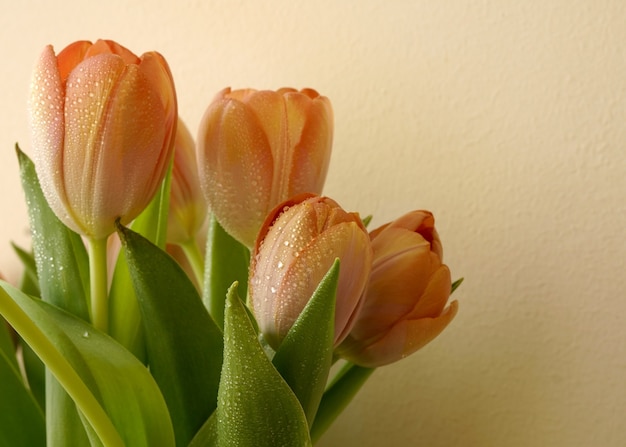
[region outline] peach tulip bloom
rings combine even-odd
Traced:
[[[345,212],[333,199],[310,195],[301,195],[278,206],[269,214],[259,234],[251,260],[249,288],[249,301],[261,331],[270,344],[276,348],[289,331],[324,276],[338,257],[340,261],[340,267],[335,318],[335,344],[339,343],[348,333],[361,304],[363,294],[370,272],[372,261],[372,251],[369,238],[358,214]]]
[[[362,309],[349,335],[337,350],[339,355],[361,366],[376,367],[397,361],[418,350],[439,335],[456,315],[458,306],[455,300],[446,308],[451,289],[450,270],[442,263],[443,255],[441,241],[435,228],[433,215],[427,211],[413,211],[375,230],[370,233],[374,257],[372,271]]]
[[[329,100],[312,89],[297,90],[286,88],[275,91],[259,91],[251,89],[232,91],[228,88],[219,93],[207,109],[200,126],[198,141],[200,176],[204,194],[215,217],[228,233],[248,247],[252,247],[258,232],[268,212],[279,203],[301,193],[321,194],[329,164],[333,133],[333,115]]]
[[[29,110],[35,166],[46,199],[57,216],[70,228],[93,239],[101,239],[114,231],[114,223],[119,217],[123,224],[130,222],[146,207],[161,183],[171,158],[177,113],[175,90],[169,67],[163,57],[155,52],[148,52],[139,57],[115,42],[99,40],[95,44],[85,41],[75,42],[56,55],[51,45],[45,48],[35,66],[31,84]]]
[[[184,123],[179,118],[174,146],[174,155],[169,212],[168,217],[167,242],[171,244],[182,245],[196,238],[206,219],[207,213],[207,205],[200,187],[196,157],[195,144],[193,138]]]

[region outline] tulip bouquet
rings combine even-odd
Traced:
[[[447,300],[459,282],[452,283],[431,212],[414,210],[371,232],[366,229],[368,221],[321,194],[329,162],[334,128],[330,101],[312,89],[267,91],[224,89],[209,106],[198,130],[197,143],[179,118],[174,84],[165,58],[153,51],[139,57],[114,41],[74,42],[58,54],[48,46],[35,64],[29,102],[33,160],[16,148],[32,231],[32,250],[14,247],[25,267],[21,284],[0,283],[0,330],[0,446],[192,446],[308,446],[318,440],[376,368],[402,359],[435,338],[455,316],[458,304]]]

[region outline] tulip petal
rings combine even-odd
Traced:
[[[99,54],[112,54],[121,57],[125,64],[131,64],[135,65],[139,63],[139,58],[129,50],[116,42],[109,40],[103,40],[99,39],[90,47],[85,55],[85,58],[89,58]]]
[[[64,146],[63,156],[59,158],[63,168],[62,174],[63,186],[57,189],[67,194],[67,213],[71,222],[66,222],[72,229],[83,234],[91,234],[94,215],[91,209],[91,202],[102,200],[96,195],[98,181],[97,174],[98,157],[101,152],[100,129],[98,124],[102,122],[107,104],[107,98],[111,93],[118,78],[124,69],[124,65],[121,59],[112,55],[100,55],[83,61],[69,75],[66,85],[65,117],[67,141]]]
[[[94,207],[98,216],[110,216],[112,221],[121,216],[121,223],[126,224],[136,217],[147,205],[153,197],[163,178],[169,162],[171,153],[168,149],[175,126],[171,123],[175,120],[176,113],[170,109],[172,116],[167,115],[161,99],[162,94],[137,65],[127,65],[120,77],[110,98],[101,128],[99,138],[106,146],[101,149],[97,177],[100,181],[114,171],[117,182],[111,182],[110,189],[99,203],[101,208]]]
[[[88,41],[78,41],[69,45],[60,52],[57,57],[58,68],[60,76],[63,82],[65,82],[74,68],[85,59],[85,57],[89,50],[94,45]]]
[[[30,87],[29,112],[34,158],[40,183],[48,202],[57,215],[63,215],[67,199],[63,193],[57,194],[56,191],[62,191],[61,184],[61,178],[58,174],[62,169],[63,165],[62,158],[65,128],[64,123],[64,96],[63,82],[57,67],[57,59],[51,46],[47,46],[38,60],[34,69]]]
[[[451,286],[451,277],[449,269],[446,265],[441,265],[437,270],[433,272],[429,282],[426,288],[417,302],[414,308],[406,317],[408,319],[413,319],[431,317],[435,317],[441,313],[445,306],[450,294]]]
[[[158,97],[162,102],[162,109],[170,112],[166,117],[165,128],[171,131],[167,138],[167,141],[172,141],[176,127],[172,124],[178,119],[177,106],[177,100],[174,88],[173,78],[168,66],[163,56],[156,52],[149,52],[142,55],[138,66],[140,71],[147,80],[147,84],[151,86],[153,90],[159,93]]]
[[[266,137],[270,148],[274,167],[272,176],[271,193],[269,200],[270,204],[277,203],[289,196],[287,192],[288,185],[284,173],[289,171],[286,167],[291,164],[292,146],[290,139],[290,127],[298,127],[299,116],[297,112],[288,115],[283,95],[279,92],[269,91],[260,91],[248,97],[246,103]]]
[[[383,263],[407,251],[412,251],[419,250],[425,252],[430,251],[430,245],[424,237],[418,233],[399,228],[391,227],[372,240],[372,247],[376,255],[377,263]]]
[[[403,253],[396,256],[389,256],[383,259],[375,261],[368,286],[367,296],[359,315],[359,323],[353,330],[353,336],[357,339],[366,339],[372,336],[368,334],[384,333],[400,319],[405,318],[414,308],[429,284],[431,272],[433,268],[427,243],[410,247],[403,246]],[[413,233],[405,232],[408,237]],[[376,250],[375,256],[379,254]]]
[[[206,112],[201,123],[198,141],[199,164],[202,170],[200,179],[206,199],[223,227],[234,237],[249,247],[253,245],[258,231],[270,206],[269,201],[273,171],[272,152],[266,136],[258,120],[248,107],[236,100],[225,99],[213,103]]]
[[[284,275],[282,284],[278,287],[275,300],[280,305],[275,310],[276,330],[282,339],[293,324],[307,302],[298,302],[289,298],[294,296],[310,298],[335,259],[340,258],[342,267],[340,271],[337,296],[342,298],[337,301],[335,319],[335,343],[339,344],[351,328],[347,327],[360,302],[361,292],[365,287],[371,262],[371,253],[368,249],[369,242],[367,236],[355,222],[345,222],[333,226],[325,231],[312,241],[288,267],[288,272]]]
[[[167,242],[178,245],[186,243],[195,237],[206,219],[207,207],[200,186],[198,174],[194,139],[181,119],[178,120],[174,148],[174,158],[170,198],[170,206],[168,215]]]
[[[393,327],[384,337],[367,347],[358,354],[358,359],[355,363],[367,367],[379,367],[399,360],[417,351],[434,339],[445,329],[455,316],[458,310],[458,302],[454,300],[446,310],[439,316],[435,318],[422,318],[415,320],[403,320]]]
[[[73,71],[68,79],[66,98],[66,118],[67,134],[74,138],[65,144],[64,165],[65,190],[72,208],[70,212],[82,233],[97,236],[111,233],[116,218],[122,216],[124,224],[133,218],[147,205],[163,175],[163,170],[157,170],[163,156],[164,127],[155,124],[165,122],[161,101],[147,79],[135,65],[126,66],[121,58],[114,55],[102,54],[87,59]],[[109,190],[102,190],[102,181],[115,172],[116,182],[109,182]],[[131,150],[135,147],[142,147],[144,151]]]
[[[307,111],[306,122],[297,135],[292,134],[291,139],[294,146],[291,162],[289,169],[290,174],[288,196],[304,191],[320,194],[324,184],[329,166],[333,136],[333,114],[329,100],[324,97],[318,97],[312,100],[301,94],[292,94],[285,97],[288,110],[292,110],[299,107]],[[304,108],[302,103],[308,103],[308,107]]]

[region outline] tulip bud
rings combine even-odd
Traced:
[[[376,367],[394,362],[418,350],[436,337],[450,322],[456,314],[458,306],[455,300],[445,309],[451,290],[451,279],[448,267],[442,263],[442,245],[434,225],[434,216],[428,211],[413,211],[371,232],[370,236],[374,255],[372,271],[361,311],[349,335],[337,349],[339,355],[361,366]]]
[[[291,328],[322,279],[336,259],[340,258],[340,266],[335,317],[335,345],[342,341],[349,331],[360,306],[361,300],[371,269],[372,253],[368,235],[358,215],[345,211],[332,199],[307,194],[296,197],[276,207],[268,216],[258,236],[250,266],[249,301],[261,331],[270,344],[276,348]]]
[[[226,89],[220,92],[208,108],[201,122],[198,143],[201,184],[208,203],[217,220],[227,232],[246,246],[251,247],[268,212],[278,204],[300,193],[321,194],[329,164],[333,133],[332,112],[329,100],[310,88],[299,91],[285,88],[277,91],[235,90]]]
[[[113,232],[115,222],[119,217],[123,224],[130,222],[145,208],[161,183],[170,160],[177,115],[176,97],[172,77],[166,62],[160,54],[151,51],[139,57],[115,42],[99,40],[94,45],[90,42],[74,42],[56,56],[51,46],[45,48],[34,69],[31,85],[29,112],[36,170],[46,199],[57,216],[70,228],[91,238],[100,239]]]
[[[207,206],[200,188],[195,149],[195,144],[191,135],[184,123],[179,118],[174,146],[174,157],[167,234],[167,242],[171,244],[182,245],[195,238],[205,221],[207,213]]]

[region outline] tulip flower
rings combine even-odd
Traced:
[[[29,109],[35,166],[43,192],[51,208],[65,225],[86,237],[89,243],[92,325],[103,331],[108,331],[107,278],[107,250],[106,239],[115,229],[115,221],[127,224],[140,214],[150,201],[162,182],[171,159],[177,116],[176,97],[171,73],[165,59],[157,52],[148,52],[139,57],[115,42],[100,40],[95,43],[84,41],[75,42],[56,55],[51,45],[45,48],[36,65],[32,76]]]
[[[329,100],[311,89],[297,90],[286,88],[275,91],[238,90],[232,91],[228,88],[220,92],[208,108],[201,122],[198,140],[199,160],[202,187],[211,210],[222,227],[236,239],[248,247],[252,247],[258,232],[268,212],[278,204],[300,193],[321,194],[329,164],[333,133],[332,112]]]
[[[344,211],[336,202],[328,198],[305,194],[284,202],[275,208],[265,221],[257,239],[250,267],[249,301],[261,331],[270,344],[276,348],[291,328],[322,279],[336,259],[340,258],[340,266],[335,317],[335,344],[340,343],[349,331],[361,304],[362,297],[370,272],[372,260],[372,251],[368,235],[358,215]]]
[[[180,118],[178,122],[174,147],[174,157],[167,231],[167,250],[170,254],[174,253],[177,260],[188,272],[193,272],[190,276],[197,284],[201,283],[204,273],[204,263],[203,256],[198,244],[200,240],[205,241],[200,233],[206,220],[207,214],[207,205],[201,190],[199,180],[194,139]]]
[[[456,300],[446,307],[451,290],[450,270],[442,263],[443,255],[441,241],[435,228],[433,215],[426,211],[413,211],[375,230],[370,233],[374,257],[372,271],[362,309],[351,332],[337,350],[339,355],[361,366],[376,367],[397,361],[420,349],[444,330],[457,313],[458,306]]]
[[[174,145],[174,155],[167,234],[167,242],[172,244],[183,245],[194,239],[206,220],[207,210],[207,205],[201,190],[199,181],[194,140],[184,124],[179,118]]]
[[[70,45],[56,56],[51,45],[45,48],[35,67],[31,84],[29,108],[36,169],[45,197],[58,218],[74,231],[95,239],[104,238],[115,230],[115,222],[119,217],[123,224],[130,222],[145,208],[161,183],[169,163],[177,116],[176,98],[172,77],[166,62],[160,54],[151,51],[139,57],[115,42],[100,40],[95,43],[80,41]]]

